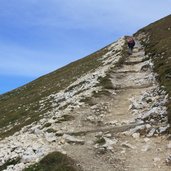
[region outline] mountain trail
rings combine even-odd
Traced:
[[[156,85],[155,81],[151,76],[150,78],[151,72],[149,61],[145,56],[143,49],[139,44],[136,46],[132,55],[128,57],[120,68],[115,68],[111,73],[111,79],[114,89],[110,91],[110,95],[101,95],[91,99],[93,104],[89,109],[88,105],[76,111],[77,116],[81,116],[80,121],[80,128],[76,128],[78,131],[81,127],[81,130],[87,129],[87,131],[83,131],[74,133],[84,140],[85,144],[80,146],[74,145],[68,145],[64,147],[68,155],[78,161],[85,171],[105,171],[103,170],[112,171],[163,171],[169,171],[170,169],[165,163],[165,158],[169,155],[169,151],[166,146],[168,142],[164,136],[153,136],[146,137],[146,135],[143,131],[144,125],[151,125],[146,123],[141,123],[142,130],[136,134],[136,132],[131,135],[123,132],[137,126],[138,124],[131,127],[130,124],[135,122],[135,114],[133,114],[133,110],[130,110],[131,106],[131,98],[140,96],[145,92],[155,89]],[[104,129],[104,126],[113,126],[112,128]],[[93,131],[88,131],[92,127]],[[78,124],[78,120],[77,122],[74,124]]]
[[[122,50],[124,46],[124,39],[122,38],[107,48],[108,52],[98,60],[101,60],[103,65],[98,68],[94,71],[87,73],[73,83],[66,89],[40,100],[41,110],[45,107],[47,103],[52,103],[52,109],[45,114],[45,117],[38,122],[27,126],[12,136],[0,141],[0,166],[10,159],[20,156],[22,162],[7,167],[6,171],[20,171],[24,168],[36,162],[39,162],[41,158],[53,151],[59,151],[67,155],[76,161],[79,166],[85,171],[169,171],[170,167],[166,165],[166,159],[171,152],[171,142],[164,133],[168,129],[166,108],[165,105],[167,101],[167,95],[165,91],[161,90],[155,78],[155,74],[152,71],[153,65],[151,61],[145,53],[138,40],[132,54],[119,65],[115,65],[123,57]],[[107,86],[100,85],[98,80],[100,77],[104,78],[108,76],[105,83]]]

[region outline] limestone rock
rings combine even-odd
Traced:
[[[144,142],[146,142],[146,143],[150,141],[150,139],[148,138],[144,138]]]
[[[155,134],[156,130],[155,128],[152,128],[148,134],[147,133],[147,137],[151,137]]]
[[[45,136],[46,140],[49,142],[53,142],[57,140],[57,138],[54,133],[47,133],[46,131]]]
[[[102,146],[109,150],[112,150],[113,149],[113,145],[117,143],[118,141],[115,139],[112,140],[108,138],[104,137],[105,142],[106,143]]]
[[[140,133],[135,133],[131,135],[133,136],[132,137],[136,139],[138,139],[140,137]]]
[[[169,127],[169,125],[162,127],[159,128],[159,132],[160,134],[166,132]]]
[[[166,164],[170,166],[171,166],[171,155],[167,157],[169,158],[166,159]]]
[[[171,140],[167,146],[168,149],[171,149]]]
[[[146,145],[145,144],[141,150],[142,152],[146,152],[150,150],[150,146],[151,145],[147,144]]]
[[[84,140],[78,139],[73,136],[72,136],[65,134],[64,133],[63,138],[64,138],[66,142],[70,143],[79,144],[83,145],[85,143]]]
[[[133,149],[137,148],[133,146],[126,141],[127,142],[123,142],[121,145],[124,147],[132,149]]]

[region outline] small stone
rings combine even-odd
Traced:
[[[98,148],[98,154],[105,154],[107,150],[105,147],[102,147]],[[112,149],[111,148],[111,150],[112,150]]]
[[[152,127],[150,124],[146,124],[146,128],[149,129]]]
[[[133,133],[132,136],[133,138],[138,139],[140,137],[140,133]]]
[[[124,154],[126,153],[125,149],[121,149],[123,150],[119,153]]]
[[[105,144],[102,146],[109,150],[112,150],[113,149],[113,145],[115,145],[118,141],[116,139],[112,140],[108,138],[104,137],[105,141]]]
[[[8,169],[13,169],[14,167],[14,165],[10,165],[9,164]]]
[[[169,144],[167,146],[168,149],[171,149],[171,142],[169,142]]]
[[[72,136],[65,134],[64,133],[63,138],[64,138],[66,142],[71,143],[79,144],[83,145],[85,143],[84,140],[78,139],[73,136]]]
[[[144,124],[144,121],[143,120],[139,120],[138,119],[137,124]]]
[[[158,157],[156,157],[153,159],[154,163],[160,162],[158,161],[162,160]]]
[[[146,152],[150,150],[150,146],[148,145],[144,145],[142,149],[141,150],[142,152]]]
[[[61,139],[58,144],[60,145],[61,144],[65,144],[65,139]]]
[[[150,139],[148,138],[144,138],[144,142],[146,142],[146,143],[150,141]]]
[[[156,130],[155,128],[152,128],[148,134],[147,133],[147,137],[151,137],[155,134]]]
[[[103,136],[103,132],[100,132],[96,133],[95,137],[99,137]]]
[[[166,164],[170,166],[171,166],[171,154],[166,160]]]
[[[168,126],[164,126],[166,127],[161,127],[159,128],[159,132],[162,133],[166,132],[168,128]]]
[[[92,116],[88,116],[87,119],[88,121],[92,122],[96,119]]]
[[[138,132],[139,132],[145,129],[145,125],[139,125],[141,126],[137,126],[129,131],[131,135],[132,134]]]
[[[129,124],[131,122],[128,120],[123,120],[121,124]]]
[[[112,134],[109,133],[105,135],[105,137],[110,138],[112,137]]]
[[[116,120],[112,121],[111,121],[105,124],[112,125],[117,125],[118,123],[118,121]]]
[[[65,155],[67,154],[67,152],[63,150],[60,152]]]
[[[94,146],[95,149],[98,149],[99,147],[98,143],[97,145],[96,143]]]
[[[122,146],[128,148],[134,149],[136,148],[127,142],[125,142],[121,144]]]
[[[57,140],[57,138],[54,133],[47,133],[46,131],[45,136],[46,140],[49,142],[53,142]]]

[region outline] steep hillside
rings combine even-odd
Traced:
[[[143,44],[145,48],[146,54],[148,54],[152,59],[154,63],[154,71],[159,74],[158,75],[158,79],[161,85],[169,94],[170,98],[169,97],[168,108],[168,113],[169,121],[171,124],[171,15],[168,16],[158,21],[153,23],[142,29],[138,31],[135,35]]]
[[[105,55],[108,51],[108,46],[84,58],[70,64],[53,72],[38,79],[24,86],[6,94],[0,96],[0,118],[1,116],[0,125],[0,138],[10,135],[21,129],[24,126],[39,120],[47,111],[52,109],[51,103],[47,102],[45,107],[40,111],[40,105],[39,101],[44,98],[52,94],[58,93],[60,91],[65,89],[72,83],[82,76],[88,74],[86,73],[92,72],[97,68],[103,64],[100,58]]]

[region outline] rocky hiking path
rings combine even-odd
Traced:
[[[51,152],[55,151],[59,151],[67,155],[76,161],[84,171],[170,171],[171,157],[171,137],[166,134],[162,134],[168,129],[166,108],[167,96],[166,92],[160,88],[155,78],[155,74],[152,71],[153,64],[144,52],[143,48],[138,41],[132,55],[126,58],[120,66],[116,66],[117,62],[122,58],[121,50],[124,46],[125,39],[121,38],[110,46],[107,53],[99,59],[103,62],[103,66],[98,68],[94,71],[80,78],[67,89],[56,94],[53,94],[40,101],[43,108],[47,102],[52,102],[52,110],[47,113],[43,119],[38,122],[25,127],[20,131],[16,133],[12,136],[0,141],[0,166],[10,159],[18,157],[22,160],[15,165],[9,165],[6,171],[19,171],[28,166],[38,161]],[[108,72],[108,88],[97,87],[99,75],[104,78],[107,74]]]
[[[160,128],[161,134],[163,130],[156,125],[153,128],[153,124],[156,120],[151,116],[147,118],[144,124],[143,116],[139,118],[137,112],[142,112],[151,110],[148,105],[146,106],[143,104],[143,98],[151,103],[151,101],[155,101],[155,97],[158,90],[157,84],[151,72],[152,65],[145,55],[142,47],[139,44],[136,46],[132,55],[128,57],[121,67],[112,70],[111,75],[111,80],[115,90],[108,96],[103,95],[97,98],[92,99],[93,103],[97,105],[92,106],[90,111],[88,106],[76,111],[78,115],[84,113],[81,124],[88,128],[93,126],[90,124],[96,125],[100,124],[101,125],[89,131],[82,131],[82,136],[76,137],[81,139],[85,142],[84,145],[66,145],[64,148],[71,157],[80,162],[80,164],[83,168],[83,170],[90,171],[105,171],[103,170],[112,171],[125,171],[123,170],[132,171],[169,171],[170,167],[166,166],[165,160],[171,151],[167,145],[169,142],[165,135],[159,136],[156,130]],[[140,98],[142,102],[134,99],[136,97]],[[113,127],[105,129],[103,125]],[[153,115],[155,112],[149,112],[149,115]],[[167,125],[162,127],[165,131]],[[79,135],[79,132],[75,132],[76,135]],[[162,116],[157,119],[162,120]],[[83,118],[87,115],[87,118]]]

